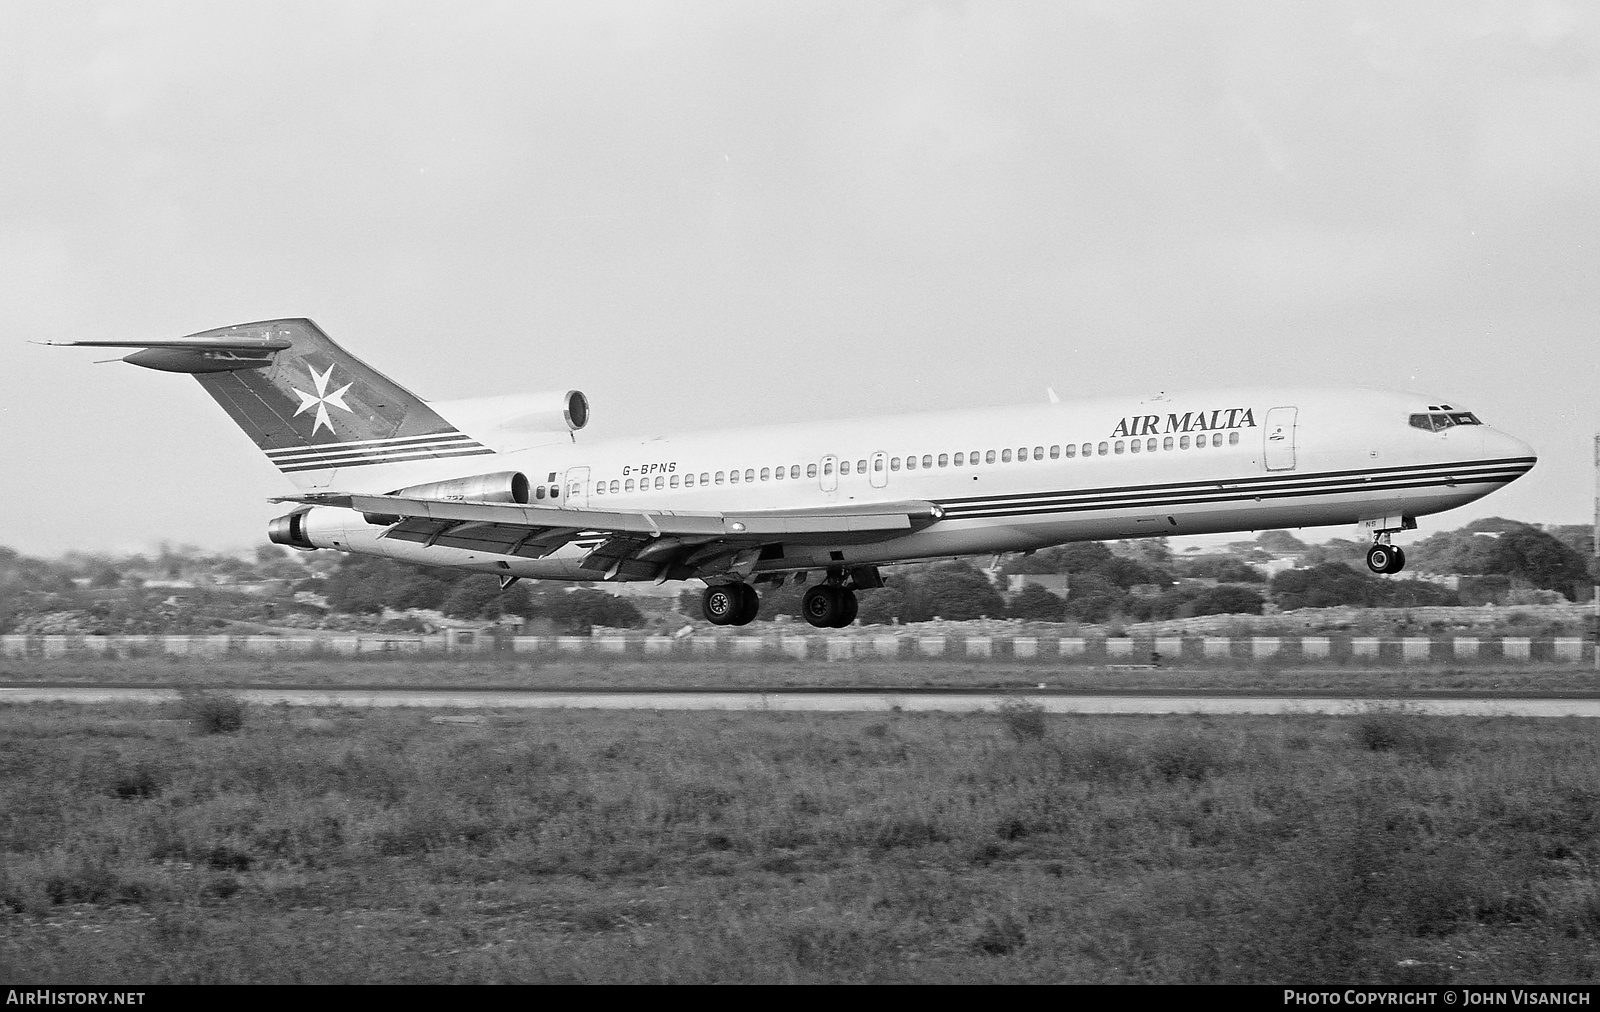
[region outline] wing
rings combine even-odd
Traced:
[[[370,524],[388,526],[380,537],[527,559],[540,558],[572,543],[588,550],[580,566],[605,579],[681,579],[725,572],[755,563],[764,546],[775,544],[847,544],[874,541],[916,531],[939,520],[943,511],[934,503],[918,501],[794,510],[723,513],[646,510],[616,511],[499,503],[485,503],[361,494],[311,494],[274,500],[348,508],[362,513]]]

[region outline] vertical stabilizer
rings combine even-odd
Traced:
[[[124,359],[133,364],[162,371],[190,373],[280,469],[302,488],[327,486],[335,470],[486,454],[494,452],[456,429],[418,397],[340,347],[309,319],[284,319],[236,325],[160,342],[59,342],[70,345],[142,348]]]

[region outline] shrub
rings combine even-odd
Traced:
[[[1039,740],[1045,736],[1047,728],[1043,707],[1026,701],[1011,701],[1002,705],[998,711],[1003,724],[1011,735],[1019,741]]]
[[[1013,915],[1006,913],[998,917],[989,916],[983,929],[974,941],[974,947],[981,953],[994,956],[1005,955],[1023,946],[1026,942],[1026,935],[1022,925]]]
[[[116,775],[111,784],[111,790],[116,797],[125,799],[150,798],[160,794],[160,786],[153,772],[142,764]]]
[[[235,697],[213,693],[193,693],[185,696],[181,710],[183,716],[191,722],[200,734],[229,734],[239,731],[243,726],[246,712],[244,703]]]
[[[1027,620],[1059,622],[1065,618],[1066,601],[1060,596],[1036,584],[1029,584],[1012,597],[1007,606],[1007,617]]]

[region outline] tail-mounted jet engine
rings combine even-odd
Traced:
[[[304,516],[310,511],[302,509],[270,521],[268,527],[268,537],[270,542],[305,551],[315,550],[317,546],[310,541],[304,529]]]
[[[530,483],[522,472],[499,472],[495,473],[409,486],[387,493],[398,497],[472,502],[526,504],[530,501]],[[399,522],[401,518],[396,515],[367,513],[362,515],[368,524],[386,526]]]

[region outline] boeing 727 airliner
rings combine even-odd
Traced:
[[[1027,550],[1080,541],[1359,523],[1373,538],[1366,562],[1375,573],[1398,573],[1405,557],[1390,537],[1425,516],[1470,503],[1525,474],[1537,461],[1530,446],[1440,398],[1366,389],[1250,388],[741,428],[593,444],[579,438],[591,408],[577,390],[429,404],[348,353],[308,319],[284,319],[220,328],[169,341],[58,341],[71,346],[139,348],[123,360],[154,370],[192,374],[300,492],[279,499],[297,506],[268,526],[270,541],[303,550],[330,549],[497,574],[505,586],[521,577],[575,581],[701,580],[705,617],[718,625],[749,623],[760,608],[754,582],[817,579],[802,599],[807,620],[819,627],[848,625],[856,615],[856,591],[881,586],[881,564]]]

